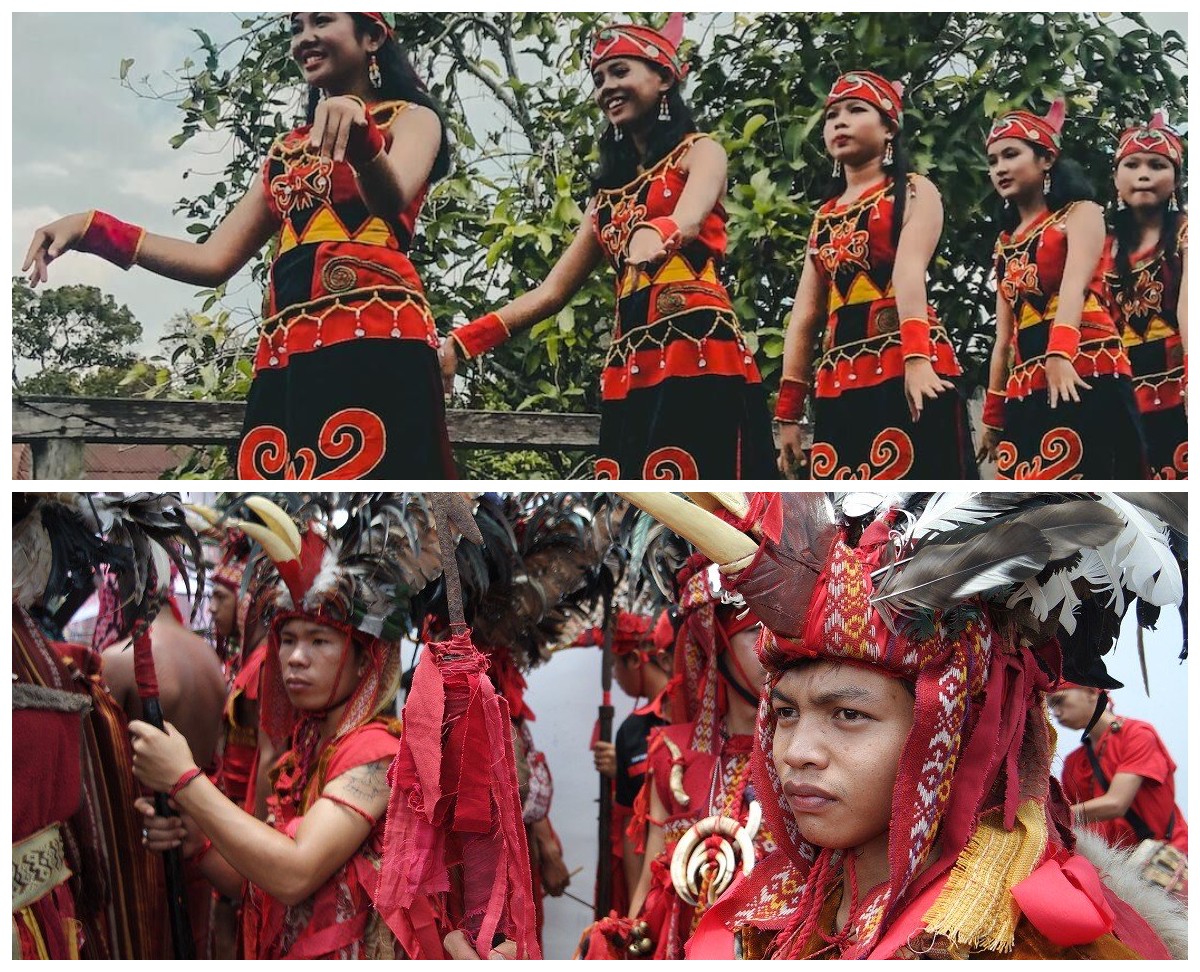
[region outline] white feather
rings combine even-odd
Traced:
[[[1168,545],[1166,529],[1159,519],[1146,513],[1112,493],[1105,493],[1100,495],[1103,503],[1116,511],[1126,521],[1126,526],[1115,540],[1098,549],[1099,556],[1119,566],[1123,585],[1149,603],[1160,607],[1179,603],[1184,595],[1183,582],[1178,564]]]
[[[306,605],[315,606],[321,602],[320,594],[337,592],[339,585],[338,552],[330,546],[323,552],[321,566],[311,585],[305,595]]]
[[[1059,623],[1068,634],[1073,634],[1076,626],[1075,609],[1082,603],[1065,572],[1059,571],[1052,575],[1045,584],[1038,584],[1035,578],[1024,581],[1008,599],[1007,606],[1011,609],[1023,600],[1030,600],[1032,613],[1041,621],[1045,622],[1056,609],[1059,614]]]

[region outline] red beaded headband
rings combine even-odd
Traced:
[[[1005,138],[1017,138],[1041,147],[1049,153],[1052,158],[1056,158],[1061,152],[1061,133],[1066,112],[1066,104],[1062,98],[1058,98],[1052,104],[1046,116],[1039,116],[1030,111],[1020,110],[1009,112],[996,121],[989,133],[986,144],[989,148],[995,142]]]
[[[863,100],[873,105],[884,113],[898,126],[902,116],[902,102],[903,86],[898,83],[892,82],[873,72],[864,71],[846,73],[837,79],[831,89],[825,103],[826,107],[836,102],[851,99]]]
[[[1183,156],[1183,144],[1178,134],[1168,126],[1165,114],[1162,110],[1157,110],[1148,124],[1129,128],[1120,136],[1115,160],[1116,164],[1129,155],[1143,152],[1161,155],[1169,159],[1177,168],[1181,165]]]
[[[392,27],[385,18],[384,13],[363,13],[362,15],[370,19],[382,27],[389,38],[392,34]],[[295,16],[295,14],[289,14],[289,16]]]
[[[612,25],[602,28],[596,36],[590,64],[592,70],[605,61],[619,57],[633,57],[648,61],[669,71],[676,80],[680,82],[687,73],[688,67],[679,61],[678,48],[683,32],[683,13],[672,13],[661,31],[646,27],[630,24]]]

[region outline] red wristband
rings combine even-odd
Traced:
[[[460,347],[467,358],[474,358],[500,345],[510,337],[511,333],[498,314],[493,312],[453,330],[450,335]]]
[[[168,799],[174,799],[181,790],[187,786],[197,778],[202,775],[202,771],[199,767],[194,767],[180,776],[168,792]]]
[[[206,837],[199,849],[187,859],[189,863],[198,864],[208,853],[212,848],[212,841]]]
[[[777,421],[788,423],[794,423],[802,421],[804,414],[804,406],[808,395],[810,383],[806,380],[784,378],[781,382],[779,395],[777,401],[774,416]]]
[[[910,358],[918,357],[930,360],[932,356],[932,347],[930,337],[930,324],[926,318],[909,318],[902,321],[899,326],[901,348],[903,357],[906,361]]]
[[[984,425],[995,430],[1004,430],[1006,396],[1004,392],[989,389],[986,394],[983,408],[982,421]]]
[[[355,169],[361,168],[379,156],[385,150],[386,140],[383,132],[376,123],[368,110],[366,114],[366,122],[365,126],[353,125],[346,145],[346,161]]]
[[[1046,354],[1048,356],[1061,356],[1072,362],[1078,353],[1080,338],[1080,330],[1076,326],[1054,323],[1051,328]]]
[[[144,228],[123,222],[102,211],[93,210],[82,237],[74,248],[80,252],[97,255],[124,269],[129,269],[134,263],[146,232]]]
[[[679,226],[673,218],[663,216],[644,221],[635,225],[634,230],[642,228],[649,228],[655,231],[663,242],[667,243],[679,233]],[[667,248],[673,250],[678,248],[678,243]]]

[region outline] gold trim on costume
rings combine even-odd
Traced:
[[[67,865],[63,840],[59,823],[54,823],[21,841],[13,844],[12,853],[13,899],[12,907],[14,912],[21,910],[36,902],[73,875]]]

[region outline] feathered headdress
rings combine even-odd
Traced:
[[[892,807],[889,881],[852,910],[845,957],[867,957],[894,916],[937,879],[947,885],[926,916],[926,929],[967,950],[1011,947],[1017,915],[1011,892],[1051,850],[1072,848],[1068,807],[1049,777],[1053,743],[1042,697],[1066,669],[1072,681],[1093,684],[1107,677],[1099,656],[1111,645],[1095,634],[1113,632],[1133,596],[1157,606],[1181,600],[1184,586],[1170,531],[1183,538],[1187,522],[1174,511],[1172,526],[1136,494],[917,494],[869,504],[847,517],[844,503],[821,494],[762,494],[732,502],[699,497],[716,515],[668,494],[625,494],[710,554],[771,632],[759,645],[772,682],[801,659],[847,660],[914,683],[914,723],[901,755]],[[806,844],[786,803],[772,757],[774,719],[766,701],[761,706],[753,769],[757,791],[776,795],[764,803],[764,815],[788,862],[764,860],[744,887],[738,920],[754,923],[764,902],[789,898],[778,882],[798,872],[807,878],[788,903],[792,917],[773,947],[783,958],[802,948],[814,932],[824,894],[844,866],[843,853]],[[965,885],[978,893],[969,915],[951,905]],[[935,843],[941,856],[929,863]]]

